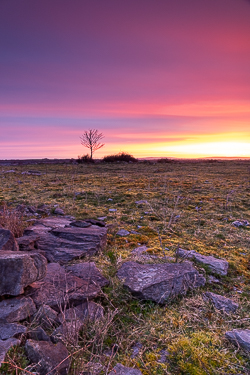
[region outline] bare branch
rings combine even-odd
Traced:
[[[99,133],[97,129],[90,129],[86,131],[85,130],[82,136],[80,136],[81,142],[81,144],[85,147],[89,148],[90,150],[91,155],[90,156],[92,160],[93,154],[94,152],[104,146],[105,144],[100,142],[104,137],[105,136],[101,133]]]

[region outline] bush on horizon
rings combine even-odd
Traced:
[[[80,156],[79,155],[77,160],[76,160],[78,164],[89,163],[93,163],[95,162],[87,153],[86,155]]]
[[[135,158],[131,155],[125,152],[120,152],[120,153],[112,155],[105,156],[103,159],[104,162],[138,162],[138,159]]]

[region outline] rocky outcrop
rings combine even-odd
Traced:
[[[26,352],[29,359],[32,363],[37,364],[36,369],[36,373],[41,375],[45,375],[49,373],[51,375],[67,375],[70,362],[69,363],[68,352],[66,348],[62,343],[54,344],[50,342],[44,341],[27,340],[25,347]]]
[[[242,330],[244,329],[234,329],[234,330],[226,332],[225,334],[226,338],[230,340],[231,342],[249,352],[250,352],[250,330],[248,329]]]
[[[15,296],[23,293],[25,287],[38,280],[45,276],[46,270],[47,260],[40,254],[32,253],[34,254],[24,252],[16,251],[0,251],[0,295],[11,295]]]
[[[230,299],[220,295],[210,292],[205,292],[204,295],[205,299],[209,299],[211,301],[215,308],[221,311],[223,311],[227,313],[235,312],[237,310],[238,306],[239,305]]]
[[[7,299],[0,302],[0,322],[2,323],[6,322],[9,323],[18,322],[23,320],[31,316],[36,312],[36,308],[34,303],[32,299],[23,297],[24,298],[17,297],[15,298]]]
[[[124,281],[124,286],[130,290],[132,294],[141,299],[154,301],[161,304],[165,303],[169,300],[180,294],[181,295],[185,295],[188,290],[202,286],[205,284],[205,278],[194,268],[190,262],[178,263],[146,264],[141,264],[129,261],[124,263],[118,271],[118,278]]]
[[[66,272],[65,268],[56,263],[50,263],[47,267],[47,274],[45,278],[38,282],[31,284],[29,288],[27,288],[27,295],[32,297],[37,307],[39,307],[45,304],[58,311],[65,306],[72,305],[77,305],[82,303],[99,295],[101,288],[103,284],[99,285],[98,281],[88,273],[87,273],[85,278],[81,278],[74,275],[70,272]]]
[[[177,252],[177,256],[181,258],[188,259],[192,259],[199,263],[208,267],[208,268],[212,273],[224,276],[227,275],[227,271],[229,265],[227,261],[223,259],[219,259],[212,256],[208,256],[202,255],[193,250],[190,251],[179,248]]]
[[[123,366],[122,364],[118,363],[109,374],[110,375],[142,375],[142,372],[139,370]]]
[[[11,231],[6,229],[0,228],[0,250],[4,250],[17,251],[19,250],[17,242],[12,232]]]
[[[20,249],[23,250],[29,250],[34,246],[45,255],[49,262],[59,262],[60,264],[64,264],[72,260],[88,255],[93,255],[104,249],[106,245],[107,235],[107,228],[89,224],[86,226],[81,227],[78,220],[78,226],[73,225],[77,223],[65,217],[49,217],[37,221],[34,225],[25,230],[24,237],[19,239]],[[28,241],[27,236],[32,236],[32,241]]]

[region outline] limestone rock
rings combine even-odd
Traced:
[[[29,236],[25,236],[18,238],[17,237],[17,242],[21,251],[32,251],[37,250],[38,246],[37,245],[37,241],[39,238],[38,234],[33,236],[31,235]]]
[[[27,329],[28,328],[24,326],[19,324],[13,323],[0,323],[0,340],[4,340],[15,337],[19,337],[22,334],[26,333]]]
[[[57,317],[58,313],[49,306],[47,305],[42,305],[36,313],[35,315],[34,313],[34,319],[35,323],[39,324],[41,327],[46,329],[49,328],[53,327],[56,323],[57,321]]]
[[[238,345],[247,351],[250,352],[250,330],[248,329],[242,330],[244,329],[234,329],[234,330],[226,332],[225,335],[227,339],[228,339],[236,345]]]
[[[50,342],[44,341],[27,340],[25,347],[26,352],[28,357],[31,362],[37,364],[36,371],[41,375],[45,375],[48,373],[51,375],[67,375],[70,362],[68,358],[68,352],[66,348],[62,343],[54,344]]]
[[[9,339],[2,341],[4,340],[0,340],[0,367],[3,362],[4,362],[5,358],[6,355],[9,349],[14,346],[20,344],[20,341],[18,339],[14,338],[9,338]]]
[[[118,271],[118,278],[124,281],[124,286],[130,290],[132,294],[141,299],[154,301],[161,304],[165,303],[170,299],[180,294],[184,296],[189,289],[199,287],[205,285],[205,278],[194,268],[190,262],[178,263],[146,264],[141,264],[129,261],[124,263]]]
[[[121,229],[115,234],[122,237],[128,236],[130,233],[130,232],[124,229]]]
[[[142,375],[142,372],[139,370],[132,368],[126,367],[119,363],[118,363],[109,374],[110,375]]]
[[[205,298],[209,299],[217,310],[225,311],[227,313],[235,312],[237,310],[238,306],[239,305],[230,299],[220,295],[211,292],[208,292],[204,293]]]
[[[232,225],[236,227],[244,227],[249,226],[249,222],[246,220],[237,220],[232,223]]]
[[[42,327],[38,327],[28,332],[28,338],[37,341],[50,341],[50,337],[47,334],[43,329]]]
[[[208,256],[202,255],[193,250],[190,251],[179,248],[177,254],[179,257],[187,259],[193,259],[197,262],[201,264],[205,265],[209,268],[212,273],[217,274],[224,276],[227,275],[227,271],[229,265],[227,261],[223,259],[219,259],[212,256]]]
[[[28,253],[17,251],[0,251],[0,295],[11,295],[15,296],[23,293],[25,287],[26,287],[35,281],[40,279],[45,276],[46,270],[47,260],[40,254],[36,254]]]
[[[71,224],[76,222],[65,217],[47,217],[49,218],[42,219],[38,221],[32,226],[25,230],[24,236],[37,236],[36,245],[37,248],[44,253],[49,262],[59,262],[63,264],[75,259],[88,255],[93,255],[104,249],[106,245],[107,235],[107,228],[101,228],[95,225],[91,225],[86,227],[76,226]],[[23,238],[18,241],[24,241]]]
[[[3,323],[5,322],[10,323],[17,322],[26,319],[27,317],[31,316],[36,312],[36,308],[34,303],[32,299],[23,297],[22,298],[18,297],[17,298],[13,298],[4,300],[0,302],[0,322]]]
[[[0,228],[0,250],[4,250],[17,251],[19,250],[17,242],[12,232],[11,231],[6,229]]]
[[[88,319],[92,321],[94,321],[102,318],[104,314],[104,310],[102,306],[91,301],[90,302],[86,302],[82,304],[72,308],[67,309],[64,313],[60,313],[58,316],[58,320],[62,323],[66,321],[66,322],[70,322],[77,321],[84,323],[85,320]]]
[[[82,279],[87,281],[92,284],[98,285],[101,287],[107,286],[110,282],[103,276],[102,275],[96,266],[94,262],[81,262],[83,263],[79,263],[66,267],[66,271]]]
[[[68,272],[61,266],[57,263],[49,263],[47,267],[47,274],[45,278],[40,281],[34,283],[27,289],[26,293],[33,298],[35,304],[39,307],[45,304],[59,312],[62,307],[70,305],[77,305],[82,303],[89,299],[92,299],[100,294],[100,286],[96,283],[92,282],[87,278],[83,279]]]

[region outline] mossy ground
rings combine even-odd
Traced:
[[[106,222],[109,227],[108,244],[104,253],[92,258],[110,281],[110,286],[106,288],[99,300],[106,309],[106,320],[93,326],[89,325],[83,331],[77,347],[69,348],[72,352],[72,364],[70,374],[79,374],[89,366],[89,362],[101,362],[111,369],[115,363],[120,362],[128,366],[136,366],[145,374],[250,374],[250,358],[248,354],[228,342],[224,337],[225,331],[237,328],[250,329],[250,227],[238,228],[231,225],[235,219],[244,219],[250,221],[250,165],[249,161],[188,162],[162,163],[63,165],[47,165],[11,166],[15,173],[0,173],[0,199],[14,207],[19,204],[31,205],[48,204],[53,208],[57,203],[67,214],[74,215],[77,219],[107,217]],[[141,244],[147,245],[149,255],[158,256],[157,262],[166,261],[164,256],[173,256],[177,246],[226,259],[230,264],[228,276],[218,278],[221,282],[215,285],[207,283],[203,290],[196,291],[165,306],[159,306],[150,302],[138,301],[125,291],[116,277],[117,268],[126,259],[137,259],[130,252]],[[236,313],[229,315],[216,311],[208,302],[204,302],[201,294],[205,291],[212,291],[234,299],[240,306]],[[131,347],[139,341],[142,345],[137,357],[131,359]],[[116,232],[121,228],[137,232],[126,237],[117,237]],[[161,355],[161,350],[167,350],[169,354],[165,363],[158,362]],[[41,176],[22,174],[24,171],[34,169],[42,172]],[[104,350],[111,350],[111,356],[103,355]],[[148,202],[136,204],[140,200]],[[110,212],[111,207],[117,211]],[[3,167],[3,171],[9,168]]]

